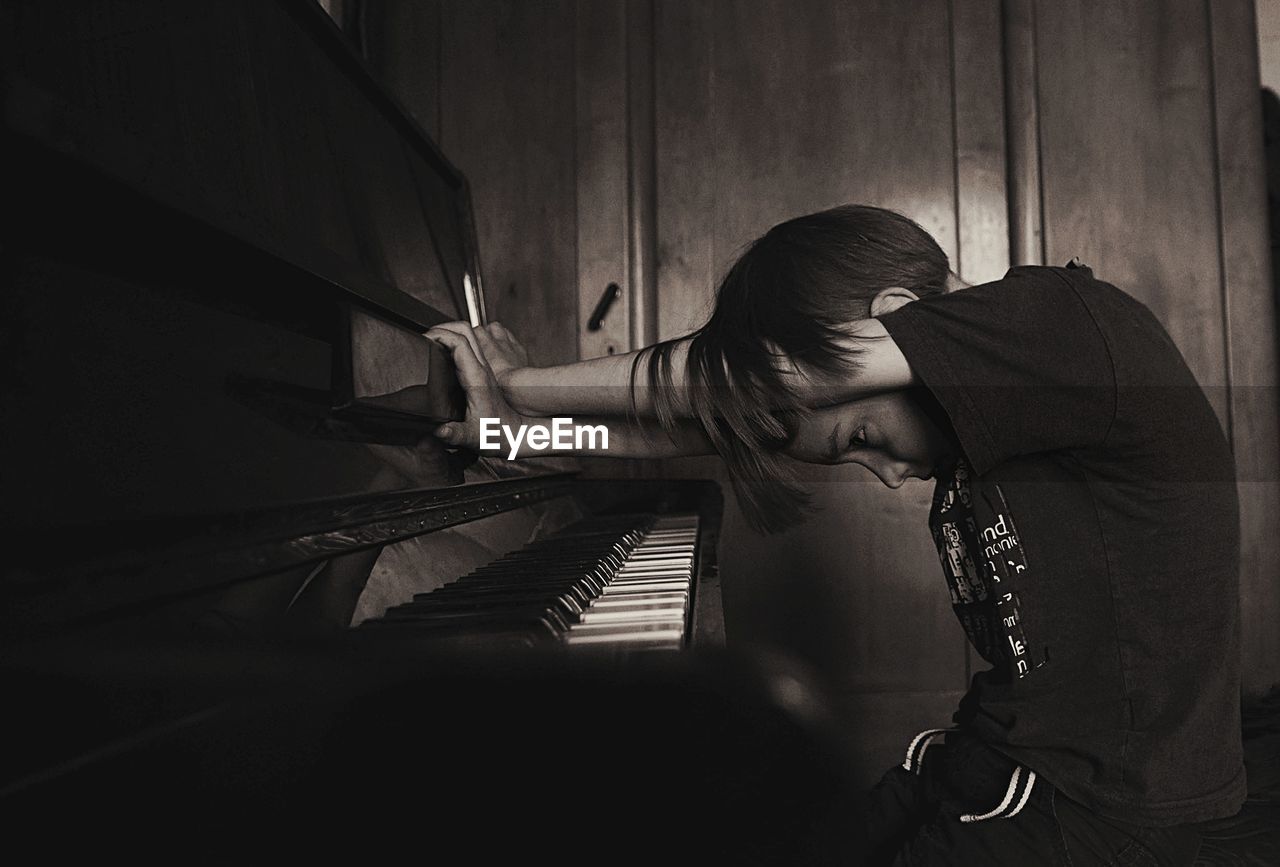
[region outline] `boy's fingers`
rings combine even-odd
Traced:
[[[492,353],[495,357],[499,357],[495,353],[501,352],[500,345],[493,332],[490,331],[485,328],[481,328],[474,332],[475,339],[480,348],[483,357],[487,362]]]
[[[501,359],[504,364],[522,366],[528,364],[527,350],[523,347],[510,331],[499,323],[493,322],[478,330],[480,343],[487,358]]]
[[[439,426],[433,433],[436,437],[449,445],[460,446],[467,445],[466,438],[466,431],[464,426],[456,424],[447,424]]]
[[[464,322],[450,322],[438,325],[426,332],[424,336],[433,339],[438,339],[443,335],[453,335],[462,338],[470,345],[472,352],[481,364],[487,366],[483,350],[478,341],[475,332],[470,325]]]
[[[488,369],[479,361],[470,340],[454,331],[446,329],[433,329],[427,335],[448,348],[451,353],[461,385],[469,391],[474,388],[486,388],[490,385]]]
[[[471,331],[471,327],[468,323],[461,321],[452,321],[441,323],[434,326],[427,332],[427,336],[431,336],[431,332],[439,330],[451,331],[464,336]]]

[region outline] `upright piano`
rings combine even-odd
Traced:
[[[725,662],[716,552],[721,496],[712,482],[586,480],[567,462],[508,463],[444,449],[428,431],[461,411],[459,389],[446,354],[420,334],[442,320],[484,321],[483,284],[466,180],[379,84],[333,22],[313,0],[228,0],[200,3],[23,0],[0,6],[5,192],[0,327],[4,560],[0,567],[1,801],[6,846],[38,846],[44,860],[112,851],[170,863],[250,863],[287,858],[465,853],[470,863],[552,847],[570,861],[612,863],[713,851],[750,863],[801,863],[843,782],[818,745],[818,705],[785,670]]]

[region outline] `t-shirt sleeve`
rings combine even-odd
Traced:
[[[1116,413],[1116,382],[1107,342],[1072,280],[1055,268],[1012,269],[1002,280],[912,302],[879,319],[922,382],[947,412],[965,455],[979,474],[1015,456],[1102,444]]]

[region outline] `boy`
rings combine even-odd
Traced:
[[[670,436],[651,438],[641,420],[611,425],[610,456],[719,452],[726,459],[744,508],[765,529],[785,525],[803,495],[788,478],[786,460],[861,463],[892,488],[909,477],[938,479],[929,521],[956,612],[969,639],[991,668],[976,675],[950,730],[922,733],[872,794],[867,831],[878,864],[1191,864],[1198,845],[1194,823],[1235,813],[1245,797],[1239,721],[1237,498],[1232,457],[1212,409],[1165,330],[1141,304],[1080,266],[1012,269],[1003,280],[968,288],[946,270],[945,257],[923,230],[898,215],[872,208],[846,207],[786,222],[759,239],[724,278],[711,321],[690,338],[649,348],[628,359],[602,359],[542,370],[524,367],[515,341],[498,326],[476,331],[452,325],[429,333],[452,349],[471,402],[467,422],[447,425],[438,434],[448,442],[476,446],[475,418],[527,412],[624,414],[629,406],[659,419]]]

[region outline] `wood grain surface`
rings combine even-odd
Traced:
[[[569,0],[529,3],[518,0],[485,0],[481,2],[445,4],[442,17],[441,125],[438,142],[470,179],[491,321],[501,321],[528,343],[534,363],[549,364],[578,358],[577,249],[575,130],[574,4]]]
[[[763,0],[687,4],[673,1],[657,4],[656,59],[659,333],[670,338],[700,323],[712,307],[714,282],[747,243],[781,220],[848,202],[875,204],[902,211],[925,226],[954,260],[958,245],[950,18],[947,2],[869,3],[815,2],[801,5]],[[755,536],[732,505],[728,509],[721,559],[729,641],[793,648],[844,689],[898,690],[959,689],[965,680],[964,642],[950,608],[926,525],[930,485],[921,484],[890,492],[859,466],[806,472],[819,514],[803,526],[775,538]],[[980,121],[966,128],[966,145],[975,153],[983,149]],[[966,167],[967,192],[982,185]]]

